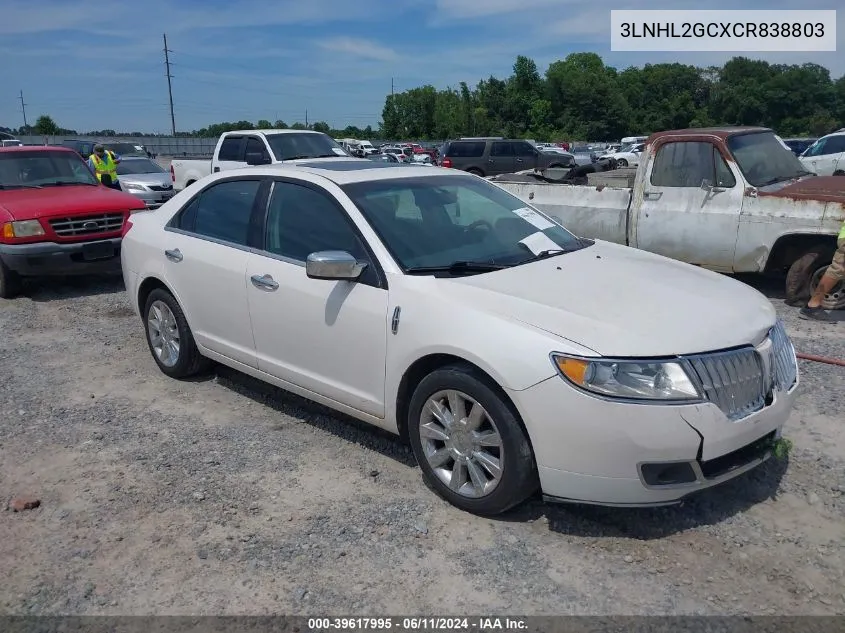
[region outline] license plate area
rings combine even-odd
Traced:
[[[115,253],[115,247],[111,242],[105,241],[103,242],[96,242],[84,244],[82,248],[82,256],[85,261],[89,261],[112,258]]]

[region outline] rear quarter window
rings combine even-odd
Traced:
[[[453,142],[449,144],[446,156],[451,157],[480,157],[483,155],[486,143],[482,141],[480,142]]]

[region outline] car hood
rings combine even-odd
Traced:
[[[172,184],[172,180],[169,173],[142,173],[140,174],[135,174],[119,175],[118,178],[120,182],[138,184],[160,186],[168,186]]]
[[[144,205],[131,195],[102,186],[65,185],[38,189],[14,189],[0,191],[0,206],[4,209],[16,220],[22,220],[85,213],[109,212],[144,209]]]
[[[779,187],[770,191],[760,191],[759,196],[767,196],[789,198],[796,200],[814,200],[839,203],[845,203],[845,178],[838,176],[809,176]]]
[[[503,316],[535,327],[588,348],[603,356],[632,357],[657,357],[706,352],[759,342],[776,321],[776,313],[772,305],[761,293],[734,279],[697,267],[632,248],[598,241],[593,245],[578,251],[499,271],[471,276],[441,279],[443,291],[452,301]]]

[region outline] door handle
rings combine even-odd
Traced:
[[[214,171],[216,173],[220,171],[220,167],[218,166],[217,166],[213,168],[213,173]]]
[[[657,200],[661,198],[663,194],[663,192],[644,192],[642,197],[646,200]]]
[[[494,159],[488,159],[487,163],[488,162],[489,163],[493,163],[495,162]]]
[[[179,249],[165,250],[165,255],[170,261],[177,262],[181,262],[183,259],[183,255]]]
[[[279,287],[279,283],[274,280],[268,273],[264,275],[255,275],[251,276],[251,283],[257,288],[267,291],[276,291]]]

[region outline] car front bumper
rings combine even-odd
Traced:
[[[121,268],[120,252],[121,246],[121,238],[114,238],[76,243],[45,242],[26,244],[0,244],[0,259],[7,268],[23,276],[58,275],[65,275],[120,272]]]
[[[739,421],[730,421],[715,404],[665,405],[619,403],[594,397],[576,390],[557,375],[526,390],[508,392],[522,414],[535,453],[543,495],[547,500],[617,506],[656,506],[673,504],[698,491],[718,485],[756,467],[770,456],[771,441],[780,437],[795,400],[798,382],[788,391],[775,391],[772,403]]]

